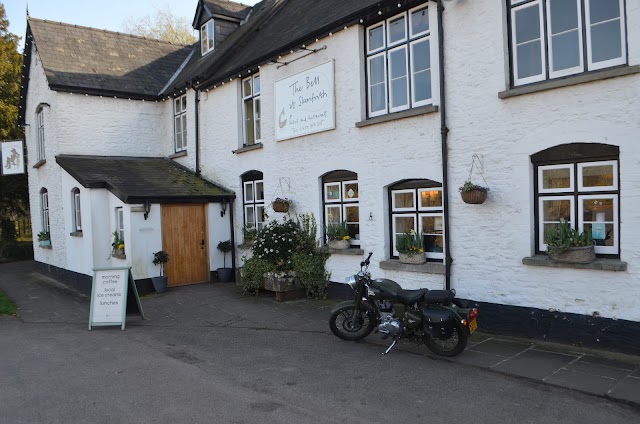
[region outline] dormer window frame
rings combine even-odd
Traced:
[[[202,24],[200,28],[200,32],[201,52],[202,56],[204,56],[215,49],[215,32],[214,19],[212,18]]]

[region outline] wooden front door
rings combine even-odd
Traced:
[[[168,278],[168,286],[178,286],[208,282],[210,278],[208,254],[208,234],[206,222],[205,204],[173,204],[171,205],[162,205],[162,239],[163,248],[169,255],[169,260],[165,266],[165,274]]]

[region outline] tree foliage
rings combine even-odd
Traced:
[[[147,15],[141,18],[129,18],[124,22],[123,27],[124,31],[133,34],[175,43],[186,44],[192,44],[198,39],[194,36],[191,24],[188,18],[175,16],[168,6],[166,8],[157,10],[153,15]]]
[[[19,38],[8,31],[9,22],[6,16],[4,4],[0,2],[0,140],[23,139],[23,131],[18,125],[18,113],[20,94],[21,71],[23,61],[22,55],[17,51]],[[27,174],[20,175],[0,176],[0,217],[15,219],[18,215],[24,215],[28,209],[28,191]]]

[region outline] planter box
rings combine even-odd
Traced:
[[[399,262],[401,263],[419,265],[419,264],[423,264],[426,262],[426,258],[425,253],[420,253],[411,255],[409,254],[399,253]]]
[[[49,240],[43,240],[39,241],[39,246],[44,247],[52,246],[51,245],[51,241]]]
[[[461,192],[461,196],[463,201],[468,204],[483,204],[487,197],[487,191],[483,190],[472,190],[470,191]]]
[[[342,250],[350,248],[350,241],[348,240],[329,240],[328,243],[328,247],[331,249]]]
[[[297,283],[296,273],[293,271],[288,271],[284,272],[269,272],[264,274],[264,288],[267,290],[276,292],[276,301],[281,301],[297,299],[305,296],[305,290],[299,287]]]
[[[573,247],[568,249],[564,252],[558,254],[556,253],[549,253],[548,255],[551,260],[557,262],[567,263],[586,264],[592,262],[596,259],[594,246],[577,247]]]

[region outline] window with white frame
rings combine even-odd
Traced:
[[[520,85],[626,64],[627,60],[625,13],[625,0],[507,0],[509,8],[511,58],[513,85]]]
[[[246,230],[254,230],[261,231],[265,222],[265,207],[264,184],[263,176],[262,172],[256,171],[251,171],[246,173],[242,176],[243,186],[244,225]]]
[[[200,32],[201,48],[201,52],[202,56],[214,50],[214,20],[210,19],[201,26]]]
[[[399,237],[412,231],[416,231],[423,236],[423,248],[428,259],[443,259],[445,238],[444,229],[444,216],[442,192],[441,184],[430,180],[407,180],[390,186],[389,190],[391,249],[391,257],[398,257],[398,252],[396,246]]]
[[[243,132],[244,136],[243,145],[246,146],[252,145],[260,141],[261,137],[260,119],[261,115],[260,88],[260,75],[254,75],[250,77],[242,80],[243,117]]]
[[[186,150],[187,144],[187,98],[186,94],[174,99],[174,135],[175,151],[178,152]]]
[[[368,116],[373,117],[425,105],[432,104],[432,76],[430,52],[431,35],[428,8],[425,4],[370,26],[366,30],[366,53],[368,92]]]
[[[620,200],[618,167],[619,163],[617,155],[607,155],[602,157],[578,157],[572,161],[559,159],[550,164],[534,161],[536,176],[536,244],[538,253],[546,251],[545,234],[551,230],[555,229],[562,219],[581,232],[590,232],[595,243],[595,253],[603,255],[619,255],[619,204]]]
[[[325,228],[332,224],[346,223],[351,246],[360,246],[360,226],[359,187],[357,174],[349,171],[334,171],[324,176],[322,180],[323,184],[323,194],[324,222]]]
[[[80,190],[76,187],[71,191],[72,211],[72,223],[73,227],[72,232],[81,232],[82,230],[81,212],[80,201]]]
[[[124,243],[124,218],[123,209],[122,207],[118,207],[116,208],[115,209],[115,221],[116,227],[115,231],[117,232],[118,238],[121,242],[122,243]]]
[[[45,138],[44,115],[44,110],[41,106],[36,113],[37,138],[37,160],[40,161],[45,159]]]
[[[41,206],[41,211],[42,231],[46,233],[50,233],[50,226],[49,209],[48,192],[46,188],[42,188],[40,192]]]

